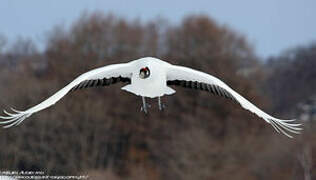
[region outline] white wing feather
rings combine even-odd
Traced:
[[[126,77],[130,78],[131,76],[131,67],[129,63],[124,63],[122,64],[116,64],[110,65],[92,70],[85,73],[81,75],[74,80],[66,86],[44,101],[39,104],[24,111],[19,111],[12,108],[10,109],[15,113],[10,113],[4,110],[4,113],[8,116],[0,116],[0,119],[4,119],[7,121],[0,121],[0,125],[3,125],[4,128],[8,128],[19,124],[28,117],[37,112],[47,108],[53,105],[69,92],[71,89],[80,83],[86,80],[91,80],[107,78],[116,77]]]
[[[291,138],[293,137],[287,132],[299,134],[299,131],[302,130],[301,125],[302,124],[294,123],[295,119],[291,120],[283,120],[275,118],[268,114],[264,112],[257,107],[232,89],[222,81],[215,77],[205,73],[189,68],[180,66],[172,65],[167,66],[167,80],[176,80],[195,81],[203,83],[217,85],[231,93],[243,108],[255,114],[266,121],[268,123],[272,125],[272,126],[278,133],[282,133]]]

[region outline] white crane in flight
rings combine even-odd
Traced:
[[[295,123],[294,120],[284,120],[278,119],[264,112],[254,105],[231,88],[222,81],[212,75],[186,67],[174,65],[156,58],[146,57],[128,63],[116,64],[110,65],[95,69],[81,75],[69,84],[47,99],[39,104],[24,111],[19,111],[12,108],[10,109],[15,113],[10,113],[4,110],[7,116],[0,116],[0,118],[5,120],[0,122],[5,128],[11,127],[15,125],[18,125],[28,117],[37,112],[47,108],[53,105],[68,93],[79,89],[98,86],[106,86],[120,82],[126,83],[128,84],[121,89],[142,97],[142,105],[141,110],[148,114],[146,99],[146,97],[153,98],[158,98],[159,111],[165,108],[161,102],[161,96],[174,94],[176,91],[169,87],[170,85],[178,86],[211,92],[216,95],[223,96],[241,105],[243,108],[248,110],[263,119],[273,127],[277,132],[282,133],[289,137],[293,138],[288,132],[299,134],[301,124]]]

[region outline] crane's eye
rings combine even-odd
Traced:
[[[150,75],[150,71],[148,67],[144,67],[146,68],[141,68],[139,73],[139,77],[142,79],[145,79],[149,77]]]

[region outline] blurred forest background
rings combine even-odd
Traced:
[[[152,107],[148,116],[140,112],[141,98],[120,90],[120,84],[104,88],[91,88],[70,93],[53,107],[34,115],[19,126],[9,129],[0,129],[0,170],[40,170],[52,175],[88,175],[93,179],[129,179],[133,180],[152,179],[231,179],[250,180],[273,179],[316,179],[316,155],[316,136],[315,131],[316,111],[316,43],[289,49],[278,56],[270,58],[264,61],[257,56],[245,36],[226,26],[220,25],[210,17],[199,15],[188,16],[178,25],[169,24],[167,20],[158,19],[148,22],[142,22],[138,20],[129,20],[97,12],[83,15],[68,29],[58,25],[48,33],[45,51],[39,51],[31,39],[20,39],[9,46],[4,35],[0,35],[0,110],[12,107],[23,110],[40,102],[60,89],[79,75],[94,68],[114,63],[125,62],[147,56],[153,56],[177,64],[187,66],[207,72],[220,78],[238,92],[272,115],[284,119],[296,118],[304,124],[304,132],[292,139],[278,133],[261,119],[224,98],[212,96],[206,92],[194,91],[175,87],[177,94],[162,98],[168,109],[159,113],[155,99],[150,100]]]

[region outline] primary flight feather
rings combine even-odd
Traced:
[[[164,106],[161,102],[161,97],[165,95],[170,95],[176,92],[168,86],[172,85],[201,90],[210,92],[216,95],[223,96],[230,99],[239,104],[244,108],[254,113],[271,125],[277,132],[282,133],[289,137],[292,137],[289,132],[299,134],[301,124],[295,123],[294,120],[283,120],[275,118],[261,110],[239,94],[219,79],[206,73],[182,66],[173,65],[159,59],[150,57],[146,57],[126,63],[110,65],[95,69],[81,75],[73,81],[52,96],[39,104],[24,111],[19,111],[12,108],[10,109],[15,113],[10,113],[4,110],[4,113],[8,116],[0,116],[0,118],[6,121],[0,121],[0,124],[6,128],[18,125],[28,117],[37,112],[47,108],[53,105],[69,92],[84,88],[98,86],[107,86],[119,82],[128,83],[122,89],[142,97],[143,104],[141,110],[147,113],[147,108],[148,106],[145,99],[147,97],[154,98],[158,97],[159,110],[162,110]]]

